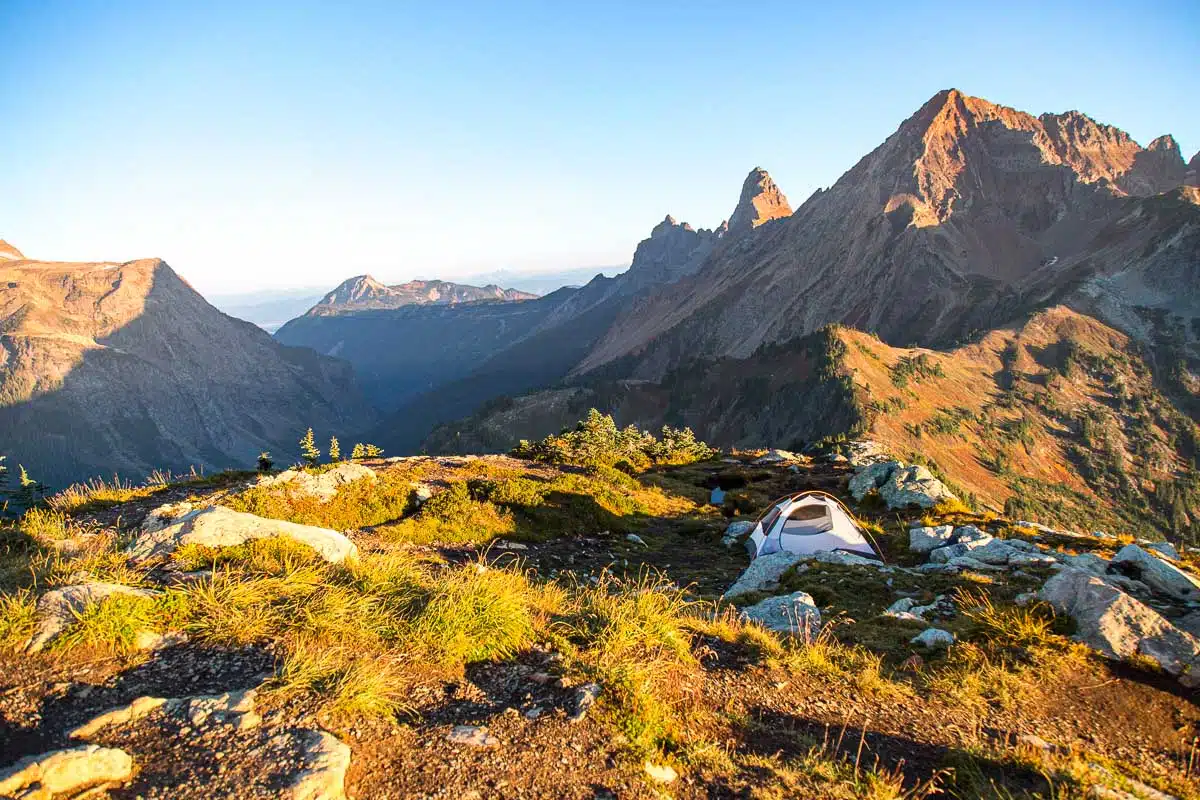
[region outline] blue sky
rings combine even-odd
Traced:
[[[638,240],[667,213],[707,228],[729,216],[745,173],[758,164],[768,169],[796,207],[817,188],[829,185],[939,89],[952,87],[1034,113],[1075,108],[1128,131],[1143,145],[1161,133],[1174,133],[1188,158],[1200,147],[1200,3],[1004,3],[989,11],[977,3],[618,2],[541,3],[75,2],[0,0],[4,53],[0,60],[0,234],[32,257],[67,260],[117,260],[161,256],[205,293],[332,284],[364,271],[386,280],[456,276],[498,269],[546,269],[627,263]]]

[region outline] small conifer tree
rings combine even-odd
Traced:
[[[355,444],[352,450],[351,457],[352,460],[359,460],[366,457],[366,450],[363,444],[360,442]]]
[[[27,503],[33,503],[40,499],[46,493],[46,486],[29,475],[23,465],[19,465],[19,480],[20,488],[18,491],[18,497],[23,501]]]
[[[263,473],[270,472],[273,467],[273,461],[269,451],[264,451],[259,454],[257,459],[258,465],[258,470]]]
[[[330,461],[334,463],[341,461],[340,445],[336,436],[332,436],[330,441],[328,453]]]
[[[383,449],[373,444],[368,443],[364,445],[366,457],[380,457],[383,453]]]
[[[321,455],[320,450],[316,447],[312,428],[310,427],[299,442],[302,456],[309,467],[316,466]]]

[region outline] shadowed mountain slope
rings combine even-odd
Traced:
[[[213,469],[252,465],[258,452],[270,449],[280,460],[296,454],[299,434],[311,424],[319,436],[350,435],[372,423],[375,415],[357,388],[349,365],[304,349],[281,346],[257,327],[218,312],[162,261],[149,259],[124,263],[47,263],[14,259],[0,265],[0,425],[9,462],[24,464],[37,479],[57,485],[98,475],[142,479],[154,469],[186,470],[191,466]]]

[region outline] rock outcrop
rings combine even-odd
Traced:
[[[1186,601],[1200,599],[1200,581],[1172,564],[1134,544],[1130,544],[1122,548],[1109,562],[1111,566],[1126,575],[1173,599]]]
[[[28,757],[19,761],[11,767],[0,772],[0,797],[10,797],[22,800],[49,800],[56,797],[75,797],[88,790],[118,785],[133,777],[134,766],[132,758],[122,749],[86,745]]]
[[[802,591],[798,591],[787,595],[767,598],[753,605],[743,608],[741,614],[742,618],[758,623],[772,631],[812,639],[820,629],[821,618],[820,613],[811,595]]]
[[[148,589],[104,582],[91,582],[60,587],[47,592],[39,598],[36,608],[36,626],[32,637],[26,647],[27,652],[34,653],[39,652],[68,629],[74,623],[81,612],[110,598],[119,596],[150,599],[157,593]]]
[[[792,215],[792,210],[786,198],[767,172],[756,166],[745,179],[737,206],[728,221],[728,231],[730,235],[740,235],[772,220]]]
[[[1113,659],[1127,659],[1136,655],[1149,658],[1187,687],[1200,686],[1200,641],[1170,623],[1157,612],[1103,579],[1077,569],[1066,569],[1046,582],[1039,596],[1058,612],[1071,616],[1077,624],[1079,639],[1106,657]]]
[[[375,471],[363,465],[351,462],[346,462],[323,471],[314,473],[303,469],[290,469],[273,476],[264,476],[256,483],[260,487],[284,487],[287,491],[316,497],[323,503],[333,500],[342,486],[362,480],[368,481],[373,484],[378,479]]]
[[[956,499],[954,495],[923,465],[907,465],[902,462],[894,461],[870,464],[862,468],[851,478],[849,488],[856,501],[861,501],[870,491],[876,490],[890,509],[902,509],[914,506],[929,508],[940,502]]]
[[[236,546],[252,540],[281,537],[309,546],[328,562],[340,562],[357,557],[357,548],[344,534],[328,529],[261,517],[219,506],[194,509],[185,503],[158,509],[148,517],[138,535],[125,551],[135,561],[167,557],[185,544],[213,548]]]

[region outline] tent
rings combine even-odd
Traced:
[[[745,544],[752,557],[783,551],[805,554],[821,551],[843,550],[871,558],[880,558],[851,513],[836,497],[820,491],[807,491],[777,499],[755,523]]]

